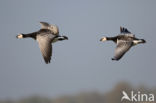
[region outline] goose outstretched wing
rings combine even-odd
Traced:
[[[39,35],[38,34],[37,39],[39,46],[41,52],[46,64],[50,63],[51,58],[52,54],[52,47],[51,43],[54,38],[55,37],[51,34],[47,34],[45,35]]]
[[[48,29],[49,26],[50,28],[50,24],[46,22],[40,22],[42,30],[43,29]]]
[[[130,49],[133,43],[132,42],[132,41],[118,40],[116,49],[115,50],[115,54],[114,58],[111,59],[113,60],[117,60],[121,59],[124,54]]]
[[[59,30],[58,26],[50,24],[46,22],[40,22],[41,26],[41,29],[47,29],[51,31],[54,35],[59,35]]]

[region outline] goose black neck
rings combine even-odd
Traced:
[[[109,40],[113,40],[113,41],[117,39],[116,37],[106,37],[108,41]]]
[[[29,37],[35,39],[36,39],[36,37],[37,33],[35,32],[33,33],[26,34],[22,34],[23,36],[23,38],[28,38]]]
[[[107,37],[106,36],[107,40],[111,40],[115,42],[116,44],[117,40],[117,37]]]

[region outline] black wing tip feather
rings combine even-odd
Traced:
[[[46,56],[42,54],[44,60],[46,64],[49,64],[51,60],[51,55],[47,56]]]
[[[48,64],[50,63],[51,58],[44,58],[45,63]]]
[[[115,61],[119,61],[120,59],[113,58],[110,60]]]
[[[43,56],[45,63],[48,64],[51,62],[51,55],[47,56]]]
[[[131,33],[128,29],[121,26],[120,27],[120,32],[123,33]]]
[[[49,23],[47,22],[40,21],[41,24],[44,24],[49,25]]]
[[[120,26],[120,32],[122,32],[123,28],[124,27]]]

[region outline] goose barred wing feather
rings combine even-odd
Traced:
[[[132,41],[118,40],[117,46],[115,51],[115,55],[113,59],[112,57],[112,60],[117,60],[121,59],[124,54],[130,49],[133,43],[132,42]]]
[[[45,22],[40,22],[42,30],[43,29],[49,29],[47,28],[51,25],[49,23]]]
[[[52,54],[52,48],[51,41],[53,40],[54,36],[51,34],[48,34],[44,35],[38,35],[37,38],[37,42],[38,40],[40,50],[45,61],[45,63],[48,63],[46,64],[50,63],[51,58]]]

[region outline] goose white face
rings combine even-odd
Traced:
[[[18,35],[17,36],[18,40],[19,39],[23,38],[23,36],[24,35],[20,34]]]
[[[105,37],[103,37],[99,40],[103,42],[107,40],[107,38]]]

